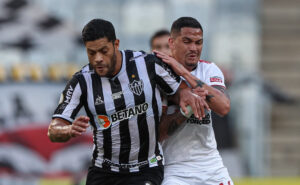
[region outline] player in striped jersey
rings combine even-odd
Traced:
[[[87,180],[87,185],[140,184],[160,184],[163,177],[163,166],[164,161],[161,147],[158,141],[158,133],[162,104],[158,87],[167,94],[174,95],[174,98],[186,112],[186,105],[192,106],[196,116],[204,116],[203,107],[206,103],[202,98],[193,95],[190,88],[178,89],[182,80],[164,63],[154,55],[126,50],[119,50],[119,41],[116,37],[113,25],[109,22],[101,19],[94,19],[85,26],[82,33],[89,61],[89,65],[84,66],[67,84],[48,130],[48,135],[52,142],[64,142],[85,132],[90,123],[92,125],[94,146],[92,165],[89,169]],[[88,116],[75,117],[83,105]],[[191,78],[189,72],[185,78]]]
[[[224,165],[217,149],[214,133],[211,120],[211,111],[207,109],[205,118],[199,119],[190,114],[188,118],[180,114],[179,107],[173,104],[168,106],[167,113],[163,113],[160,126],[161,132],[161,137],[163,149],[166,161],[165,166],[165,173],[163,185],[234,185],[225,166]],[[220,69],[213,63],[207,62],[200,59],[203,43],[203,32],[201,24],[195,19],[190,17],[181,17],[172,23],[171,34],[169,41],[170,48],[173,58],[158,51],[156,54],[172,67],[177,74],[182,76],[186,72],[191,73],[198,82],[198,87],[193,92],[205,98],[211,110],[220,115],[224,115],[228,113],[230,109],[230,101],[225,92],[224,78]],[[195,88],[195,83],[190,85]],[[187,69],[184,73],[183,67]]]

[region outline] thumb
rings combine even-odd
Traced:
[[[78,120],[83,122],[87,122],[86,123],[91,119],[89,117],[85,116],[81,116],[77,118],[79,119]]]

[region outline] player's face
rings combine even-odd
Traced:
[[[152,44],[152,50],[155,50],[160,51],[169,55],[170,53],[171,55],[169,45],[168,43],[169,37],[168,35],[162,35],[164,36],[157,37],[153,39]]]
[[[185,28],[181,28],[180,34],[172,36],[174,35],[172,35],[169,41],[170,46],[171,50],[172,56],[189,70],[191,71],[192,70],[196,67],[201,55],[203,43],[203,34],[200,28],[195,28],[183,27]]]
[[[103,76],[110,77],[116,74],[117,70],[117,66],[116,65],[117,63],[116,54],[118,50],[119,46],[119,40],[112,41],[108,41],[108,39],[106,38],[102,38],[100,39],[86,42],[85,45],[86,48],[89,61],[95,71],[99,76]]]

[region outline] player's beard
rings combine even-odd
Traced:
[[[194,53],[189,53],[186,55],[185,62],[184,62],[186,67],[193,68],[195,68],[197,66],[198,62],[200,59],[200,54],[196,52]],[[192,59],[188,58],[190,54],[196,55],[194,57],[194,59],[190,60]]]
[[[115,49],[114,47],[114,51],[112,56],[111,59],[110,65],[107,72],[105,76],[108,77],[113,77],[114,74],[113,74],[115,70],[117,61],[116,62],[117,58],[116,60],[116,54]]]

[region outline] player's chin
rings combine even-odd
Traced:
[[[102,77],[107,76],[107,70],[100,69],[102,70],[96,69],[95,71],[98,75]]]
[[[192,58],[194,59],[190,59],[186,60],[186,62],[187,66],[188,66],[192,67],[197,65],[199,59],[197,58]]]

